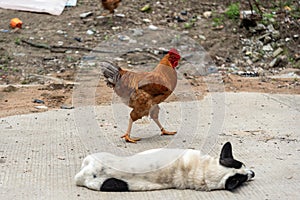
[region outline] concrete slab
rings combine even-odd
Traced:
[[[171,130],[178,130],[178,134],[174,136],[159,136],[159,130],[151,120],[147,119],[141,120],[134,125],[132,136],[138,136],[144,138],[137,144],[127,144],[119,137],[126,131],[129,110],[123,104],[115,104],[107,106],[87,107],[76,108],[75,110],[65,110],[49,111],[44,113],[13,116],[0,119],[0,199],[155,199],[271,199],[300,199],[300,148],[299,144],[300,136],[300,95],[284,95],[249,93],[212,93],[200,101],[164,103],[161,110],[161,120],[165,127]],[[94,191],[75,186],[73,179],[75,174],[79,171],[82,160],[87,154],[103,151],[113,152],[119,155],[127,155],[148,149],[161,147],[174,148],[196,148],[213,155],[218,156],[221,146],[226,141],[231,141],[235,157],[243,162],[255,171],[256,175],[255,179],[234,192],[223,191],[203,192],[187,190],[168,190],[148,192],[122,193],[106,193]]]

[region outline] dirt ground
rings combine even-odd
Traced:
[[[104,17],[98,17],[104,12],[99,1],[87,0],[82,0],[74,7],[66,8],[61,16],[53,16],[46,14],[42,14],[1,9],[0,16],[0,36],[0,117],[36,112],[40,112],[51,109],[72,108],[72,94],[75,82],[74,78],[79,64],[83,56],[87,54],[89,50],[94,48],[101,42],[120,32],[134,28],[147,28],[150,24],[179,31],[185,31],[187,35],[200,43],[218,65],[221,65],[215,57],[221,57],[234,59],[242,47],[238,39],[242,35],[247,36],[248,33],[235,22],[230,21],[226,22],[223,28],[217,28],[212,25],[214,19],[202,17],[204,12],[210,10],[222,13],[230,3],[229,1],[214,1],[210,2],[202,1],[183,1],[179,0],[157,3],[153,1],[122,1],[115,14],[124,14],[124,16]],[[277,93],[300,94],[300,84],[298,78],[274,78],[270,76],[250,77],[243,77],[227,73],[222,73],[223,83],[226,91],[240,92],[238,91]],[[111,102],[113,91],[100,81],[98,88],[101,88],[101,93],[97,93],[96,100],[97,104]],[[195,91],[210,92],[206,89],[202,76],[197,76],[188,80]],[[9,20],[15,17],[20,18],[23,22],[23,29],[15,30],[9,29]],[[26,41],[36,44],[43,44],[50,45],[54,48],[39,48],[29,45]],[[140,8],[149,3],[151,7],[151,12],[141,12]],[[91,11],[92,15],[81,19],[80,14]],[[188,28],[186,22],[190,23],[191,19],[198,19]],[[35,103],[34,99],[43,100],[44,104]],[[237,33],[232,32],[233,28],[238,29]],[[89,29],[94,34],[86,34]],[[175,100],[171,97],[169,101]]]

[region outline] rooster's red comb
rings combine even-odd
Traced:
[[[180,58],[180,55],[178,51],[174,48],[170,49],[168,53],[171,54],[175,54],[179,56]]]

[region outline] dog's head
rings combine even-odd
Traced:
[[[234,159],[232,152],[232,147],[230,142],[226,142],[222,148],[219,160],[219,163],[222,167],[225,174],[222,179],[221,183],[226,190],[230,190],[231,191],[235,189],[241,185],[255,176],[255,173],[251,170],[246,168],[244,164],[243,163],[239,161]]]

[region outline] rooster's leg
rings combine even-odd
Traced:
[[[159,127],[161,131],[161,135],[175,135],[177,132],[176,131],[172,132],[165,130],[161,124],[158,118],[159,112],[159,107],[158,105],[154,105],[151,109],[150,111],[150,115],[151,117],[158,126]]]
[[[130,117],[129,121],[128,128],[126,132],[121,138],[124,138],[126,142],[133,143],[135,143],[141,139],[139,138],[134,138],[136,139],[130,138],[130,133],[132,128],[133,122],[133,121]]]

